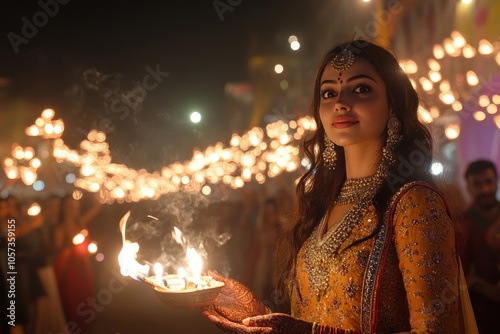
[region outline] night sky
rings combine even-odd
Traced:
[[[11,2],[1,10],[2,36],[0,47],[0,76],[9,79],[5,102],[22,101],[30,107],[21,109],[26,114],[25,120],[34,120],[46,106],[56,109],[56,118],[62,117],[66,124],[65,140],[73,148],[91,128],[113,127],[107,134],[114,160],[138,166],[148,161],[150,165],[140,167],[155,168],[176,159],[189,159],[194,146],[203,148],[220,140],[225,141],[230,133],[224,108],[224,85],[228,82],[248,81],[247,65],[251,38],[286,49],[288,35],[299,33],[309,23],[301,1],[229,0],[218,1],[221,10],[217,11],[212,0],[182,1],[121,1],[73,0],[49,10],[58,11],[43,24],[42,3],[55,3],[55,0]],[[142,103],[130,104],[125,108],[109,108],[119,94],[132,91],[151,71],[160,72],[160,82],[151,89]],[[13,47],[14,34],[24,39],[26,20],[33,24],[36,17],[39,21],[38,33]],[[197,125],[190,124],[188,114],[195,109],[203,113],[204,121]],[[130,159],[130,150],[136,151],[136,158]],[[138,96],[132,94],[127,101]]]

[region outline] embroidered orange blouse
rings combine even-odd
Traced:
[[[405,331],[416,333],[457,333],[459,329],[458,268],[453,227],[442,199],[436,191],[428,187],[410,184],[404,187],[410,189],[404,193],[396,205],[393,218],[394,231],[387,235],[385,225],[377,235],[349,248],[353,242],[369,234],[376,228],[377,218],[374,207],[369,207],[362,220],[354,229],[349,237],[341,244],[340,249],[332,254],[328,252],[329,244],[334,243],[333,229],[325,234],[325,222],[320,223],[299,251],[296,266],[296,278],[291,290],[292,316],[308,321],[345,329],[355,330],[366,333],[370,331],[373,321],[377,321],[377,333],[395,333]],[[381,255],[384,244],[388,246],[387,257]],[[371,297],[378,286],[378,294],[376,298]],[[374,274],[383,267],[381,276]]]

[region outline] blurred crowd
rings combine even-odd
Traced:
[[[76,314],[78,305],[92,294],[93,277],[90,266],[87,238],[73,239],[78,234],[85,236],[87,225],[101,209],[101,204],[95,200],[92,207],[83,213],[80,209],[80,202],[71,195],[65,197],[51,196],[41,202],[23,201],[11,195],[5,198],[0,198],[1,240],[1,281],[2,297],[0,302],[4,311],[15,301],[15,306],[12,317],[3,318],[1,333],[28,334],[66,333],[78,328],[84,329],[85,325]],[[15,284],[11,285],[7,279],[13,276]]]
[[[8,317],[2,321],[0,332],[13,334],[82,333],[90,332],[89,325],[78,311],[80,305],[94,295],[99,287],[99,279],[92,267],[88,247],[87,228],[92,221],[103,220],[98,215],[104,207],[92,196],[82,209],[82,200],[77,200],[70,195],[65,197],[51,196],[40,201],[38,211],[33,206],[33,201],[23,201],[13,196],[0,198],[1,240],[1,273],[0,288],[2,292],[1,307],[6,310],[11,300],[7,298],[9,290],[8,230],[15,225],[15,326],[10,326]],[[273,294],[273,265],[275,258],[275,246],[282,230],[294,211],[294,184],[293,175],[279,177],[263,185],[250,185],[211,203],[202,215],[217,217],[218,230],[228,232],[230,239],[223,245],[210,250],[207,268],[237,279],[249,286],[256,296],[274,310],[277,296]],[[489,162],[480,161],[469,165],[465,179],[471,204],[467,207],[461,190],[455,186],[443,187],[459,231],[458,245],[480,333],[497,332],[500,327],[498,319],[500,312],[500,202],[495,197],[498,191],[498,176],[494,165]],[[73,239],[78,235],[83,236],[79,242]],[[116,231],[118,219],[112,218],[117,222],[112,224]]]

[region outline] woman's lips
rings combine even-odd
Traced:
[[[360,123],[354,118],[345,116],[341,116],[336,118],[335,118],[332,123],[332,126],[336,128],[347,128],[355,125],[358,123]]]

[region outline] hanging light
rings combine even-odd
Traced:
[[[489,97],[486,95],[481,95],[478,100],[478,104],[482,107],[487,107],[490,103]]]
[[[446,52],[447,53],[451,56],[455,56],[457,55],[457,51],[459,52],[453,42],[454,41],[449,38],[446,38],[444,41],[444,48]]]
[[[438,71],[442,68],[441,67],[439,63],[436,59],[429,59],[428,62],[429,68],[433,71]]]
[[[474,71],[468,71],[466,74],[467,81],[470,86],[476,86],[479,84],[479,80],[477,76]]]
[[[433,88],[433,83],[428,79],[424,77],[421,77],[419,81],[421,85],[424,90],[424,91],[428,92],[432,90]]]
[[[475,56],[476,52],[475,48],[468,44],[467,45],[466,44],[462,50],[463,54],[463,56],[466,58],[473,58]]]
[[[488,113],[493,115],[493,114],[497,113],[498,109],[497,105],[495,104],[492,104],[488,105],[486,109]]]
[[[457,31],[453,31],[451,34],[452,40],[453,38],[453,43],[456,47],[461,48],[465,46],[466,42],[465,38],[463,37],[461,33]]]
[[[432,71],[430,72],[429,73],[429,77],[431,81],[437,83],[435,82],[439,82],[442,78],[442,74],[441,76],[440,72]]]
[[[488,40],[484,39],[483,39],[479,41],[479,43],[478,52],[484,55],[488,55],[493,53],[493,46]]]
[[[462,109],[462,103],[460,101],[456,101],[452,103],[452,109],[457,112],[461,111]]]
[[[418,71],[418,67],[416,63],[412,60],[403,60],[400,62],[400,66],[406,74],[413,74],[417,72]]]
[[[448,80],[443,80],[440,84],[440,86],[439,87],[442,92],[445,92],[450,91],[451,87],[451,86]]]
[[[500,130],[500,115],[498,115],[493,118],[496,125]]]
[[[451,103],[455,102],[455,98],[451,92],[447,92],[445,93],[441,93],[439,96],[443,103],[448,104],[453,104]]]
[[[421,106],[419,106],[418,111],[419,118],[424,122],[429,124],[433,122],[433,118],[428,110]]]
[[[433,51],[434,57],[437,59],[442,59],[445,55],[445,51],[443,47],[441,45],[437,44],[435,46],[434,44]]]
[[[460,126],[457,124],[447,124],[445,128],[445,135],[449,140],[453,140],[459,137],[460,133]]]
[[[476,111],[473,113],[473,117],[478,121],[482,121],[486,119],[486,115],[485,114],[483,111]]]

